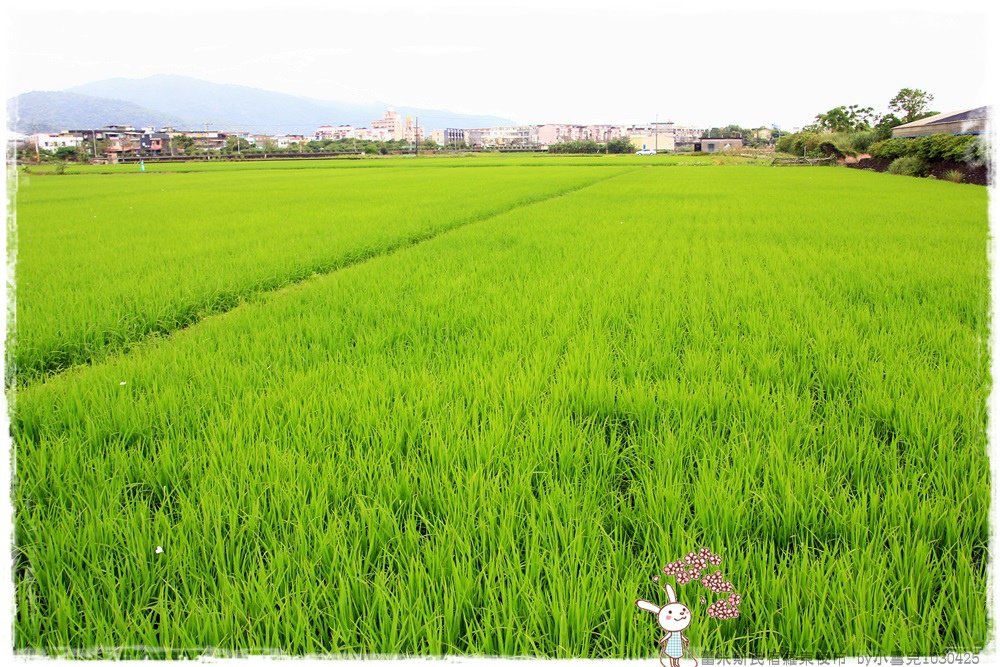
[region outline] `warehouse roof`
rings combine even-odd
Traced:
[[[989,111],[989,106],[983,106],[970,109],[941,113],[898,126],[893,129],[910,128],[914,128],[949,122],[956,122],[968,120],[987,119]]]

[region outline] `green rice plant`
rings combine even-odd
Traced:
[[[215,160],[180,162],[163,162],[149,161],[144,164],[147,173],[183,173],[263,171],[271,172],[287,170],[313,172],[318,170],[397,169],[404,167],[408,170],[421,169],[484,167],[541,167],[570,166],[574,167],[675,166],[711,163],[699,156],[663,153],[650,160],[648,156],[598,154],[585,156],[568,156],[550,155],[545,152],[504,154],[493,152],[465,155],[458,157],[448,155],[390,156],[351,157],[320,159],[244,159],[240,161]],[[103,164],[99,165],[76,164],[69,175],[119,174],[140,174],[138,164]],[[53,164],[32,165],[32,173],[39,175],[52,174]]]
[[[687,548],[703,545],[725,558],[725,575],[742,595],[740,618],[718,623],[697,600],[688,636],[695,656],[827,658],[850,655],[927,655],[980,650],[990,637],[986,564],[991,494],[985,430],[990,381],[986,191],[848,170],[733,168],[601,170],[605,178],[465,224],[399,249],[253,298],[242,306],[116,356],[13,390],[16,651],[166,657],[220,653],[484,655],[654,659],[659,633],[634,600],[662,594],[650,577]]]
[[[59,180],[33,177],[17,191],[16,335],[12,366],[23,382],[122,351],[151,336],[168,334],[212,314],[232,308],[255,294],[404,247],[449,229],[582,186],[613,174],[615,170],[550,169],[543,172],[521,169],[400,169],[396,167],[373,172],[355,169],[235,170],[209,173],[82,176]]]

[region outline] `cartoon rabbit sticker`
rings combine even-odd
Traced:
[[[656,614],[658,623],[666,634],[660,641],[660,660],[662,667],[667,667],[668,663],[664,661],[665,657],[669,659],[669,667],[679,667],[682,655],[689,642],[682,632],[692,623],[692,614],[689,608],[677,601],[674,589],[668,584],[663,585],[669,601],[663,608],[642,599],[636,601],[637,608]],[[694,666],[697,667],[697,659]]]

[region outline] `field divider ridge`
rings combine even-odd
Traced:
[[[109,348],[78,363],[64,366],[50,365],[32,373],[20,374],[15,367],[7,378],[7,389],[30,386],[62,375],[73,370],[98,364],[110,359],[128,354],[153,339],[158,340],[188,329],[209,318],[223,315],[255,299],[303,285],[309,280],[322,277],[412,248],[454,231],[504,215],[513,211],[569,195],[611,179],[636,171],[638,167],[613,173],[584,183],[521,199],[478,215],[458,220],[451,224],[403,236],[380,247],[363,248],[346,254],[330,262],[302,268],[298,275],[276,283],[272,281],[217,299],[214,305],[194,306],[190,318],[169,329],[152,322],[141,335],[117,347]]]

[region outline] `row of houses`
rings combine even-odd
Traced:
[[[112,125],[100,128],[74,129],[53,134],[43,133],[14,137],[16,142],[29,147],[37,152],[44,151],[54,152],[61,148],[86,147],[93,156],[100,155],[113,161],[125,156],[141,155],[152,156],[182,155],[189,146],[198,150],[217,151],[226,147],[232,137],[237,137],[241,143],[278,151],[312,139],[304,135],[280,135],[276,136],[227,131],[211,131],[144,128],[139,129],[129,126]]]

